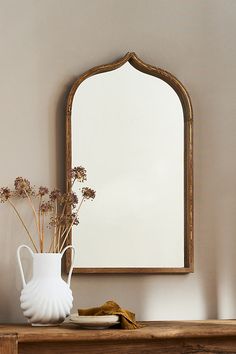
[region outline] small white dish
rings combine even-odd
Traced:
[[[87,329],[105,329],[115,325],[119,323],[119,316],[117,315],[94,316],[80,316],[77,314],[71,314],[71,315],[68,322],[77,325],[82,328]]]

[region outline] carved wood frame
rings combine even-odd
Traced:
[[[85,80],[90,77],[97,74],[110,71],[117,69],[127,62],[140,71],[159,78],[168,83],[177,93],[181,102],[183,108],[184,122],[184,209],[184,245],[184,267],[172,268],[99,268],[74,268],[73,272],[82,274],[93,273],[119,273],[117,274],[125,273],[152,274],[156,273],[169,274],[184,274],[194,272],[193,261],[194,256],[193,247],[193,138],[193,117],[191,101],[188,93],[184,86],[175,76],[164,70],[154,66],[145,63],[133,52],[128,52],[124,57],[112,63],[94,67],[83,74],[75,81],[70,91],[67,102],[66,111],[66,187],[67,191],[71,191],[71,184],[68,171],[71,169],[72,159],[71,118],[72,104],[75,93],[80,84]],[[69,271],[71,260],[71,255],[68,251],[66,258],[66,269]],[[72,237],[70,233],[68,244],[72,242]]]

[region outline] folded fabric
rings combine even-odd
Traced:
[[[142,327],[142,326],[138,324],[135,320],[135,314],[127,310],[121,308],[118,304],[113,301],[108,301],[101,305],[103,306],[84,309],[80,309],[78,310],[78,314],[82,316],[91,316],[114,315],[118,315],[119,317],[120,323],[119,327],[123,329],[136,329]]]

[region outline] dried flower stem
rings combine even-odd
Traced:
[[[40,215],[42,215],[42,222],[41,237],[41,242],[40,251],[43,252],[44,244],[44,223],[45,217],[44,212]]]
[[[56,236],[57,235],[53,234],[50,246],[48,252],[49,254],[52,248],[52,251],[53,253],[56,252],[55,247],[55,242]]]
[[[59,250],[60,253],[61,251],[62,250],[65,243],[69,235],[71,229],[78,215],[80,209],[84,200],[85,200],[85,197],[83,197],[80,203],[73,219],[71,223],[68,228],[65,229],[61,237],[62,238],[66,231],[66,234]]]
[[[30,234],[30,233],[23,220],[15,206],[11,201],[12,200],[8,199],[9,204],[11,205],[18,217],[22,224],[30,239],[33,245],[33,246],[37,253],[38,253],[38,250],[35,244],[31,235]]]
[[[35,221],[35,224],[38,231],[39,239],[40,241],[40,231],[38,222],[37,218],[37,214],[35,208],[31,199],[29,195],[25,189],[24,191],[26,195],[28,200],[33,212]]]
[[[55,245],[56,247],[57,241],[57,223],[55,223],[54,228],[54,233],[52,237],[52,239],[49,249],[48,253],[49,252],[50,252],[52,248],[53,253],[54,252],[56,252]],[[58,208],[58,203],[59,202],[55,201],[54,218],[54,220],[57,216]]]
[[[42,246],[41,243],[42,245],[41,230],[41,222],[40,211],[42,200],[42,196],[40,196],[39,204],[38,213],[38,230],[39,236],[40,248],[40,250]]]
[[[62,227],[60,224],[58,231],[57,238],[56,239],[55,252],[59,251],[60,237]]]
[[[66,210],[67,205],[65,204],[67,203],[65,203],[62,210],[61,214],[61,218],[63,218]],[[58,233],[58,236],[57,245],[61,237],[61,232],[62,228],[60,225]]]
[[[53,250],[55,250],[56,239],[57,235],[57,231],[58,227],[57,226],[57,222],[54,227],[54,231],[53,244]],[[57,199],[55,203],[54,218],[58,217],[57,216],[58,210],[58,202]]]
[[[85,198],[83,197],[80,203],[73,219],[72,224],[70,224],[66,229],[66,226],[61,236],[61,238],[64,236],[68,229],[70,230],[71,226],[72,227],[75,220],[78,215],[78,213],[80,209]]]

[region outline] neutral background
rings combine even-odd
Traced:
[[[108,299],[114,299],[122,305],[136,312],[138,319],[181,319],[234,318],[236,314],[236,167],[235,159],[236,145],[236,101],[235,97],[236,55],[235,39],[236,35],[236,0],[26,0],[0,0],[0,95],[1,99],[0,112],[0,160],[1,164],[0,185],[7,185],[17,176],[22,175],[32,180],[36,185],[63,186],[64,177],[65,105],[67,94],[72,83],[78,76],[91,67],[117,59],[128,51],[134,51],[145,61],[168,70],[178,77],[187,88],[191,96],[194,108],[195,188],[195,273],[190,275],[110,276],[74,276],[72,285],[75,301],[74,308],[101,304]],[[25,234],[7,206],[1,204],[0,216],[0,322],[24,321],[19,304],[19,298],[21,286],[15,255],[17,246],[26,241]]]

